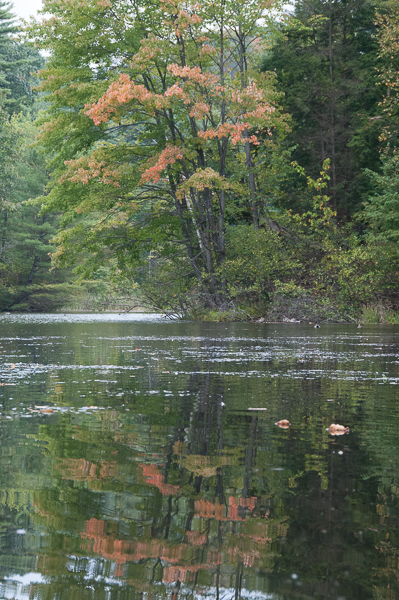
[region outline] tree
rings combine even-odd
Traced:
[[[7,88],[7,95],[3,107],[10,114],[22,112],[26,114],[31,110],[31,119],[36,115],[36,108],[33,103],[38,99],[38,95],[35,89],[39,82],[36,72],[44,66],[44,59],[36,49],[18,40],[15,39],[10,41],[3,56],[4,60],[5,84]]]
[[[384,126],[383,132],[381,136],[381,140],[388,140],[392,144],[397,144],[398,136],[399,100],[399,81],[398,77],[399,69],[399,8],[398,3],[392,0],[388,0],[380,5],[376,17],[376,21],[379,28],[379,33],[378,37],[380,56],[384,63],[379,71],[379,83],[381,87],[383,96],[381,103]]]
[[[0,109],[0,210],[4,212],[15,208],[15,185],[17,172],[16,163],[21,148],[22,132],[18,125],[18,120],[15,118],[10,120],[6,112]]]
[[[384,63],[379,72],[379,83],[383,96],[381,101],[383,129],[380,138],[382,147],[381,154],[383,166],[382,172],[378,172],[374,169],[369,169],[367,173],[373,185],[373,193],[369,195],[363,211],[360,216],[367,225],[367,238],[370,246],[374,246],[378,250],[382,263],[381,268],[385,274],[386,286],[390,291],[398,291],[398,251],[399,229],[399,158],[397,144],[398,140],[399,90],[398,76],[399,72],[399,58],[398,54],[399,46],[399,9],[397,3],[389,1],[380,4],[377,15],[377,23],[379,27],[378,38],[380,56]]]
[[[60,272],[50,272],[50,253],[55,249],[49,240],[56,234],[56,215],[39,216],[37,207],[26,203],[29,198],[42,194],[48,179],[44,163],[44,158],[33,145],[36,131],[31,119],[22,115],[9,117],[4,114],[0,130],[0,310],[50,310],[63,304],[70,299],[73,289],[66,281],[68,274]]]
[[[282,37],[266,56],[263,66],[266,70],[276,70],[279,88],[286,95],[282,105],[292,116],[293,123],[292,130],[286,141],[294,151],[295,158],[314,179],[318,175],[324,160],[330,158],[331,176],[328,191],[333,209],[337,211],[339,221],[346,220],[359,209],[361,200],[369,190],[369,183],[363,172],[364,168],[379,168],[378,139],[381,129],[380,112],[381,90],[376,85],[377,67],[380,63],[378,52],[377,28],[373,3],[366,0],[299,0],[295,5],[294,17],[282,29]],[[289,180],[284,205],[299,211],[301,207],[297,200],[298,194],[292,191],[300,184],[292,176]]]
[[[6,2],[0,2],[0,89],[3,95],[7,91],[5,71],[9,65],[5,59],[10,40],[10,34],[14,33],[18,30],[14,23],[15,17],[12,13],[10,3]]]
[[[385,154],[383,172],[380,174],[369,172],[372,178],[374,183],[375,192],[366,205],[363,214],[370,224],[370,228],[373,233],[373,241],[378,240],[379,243],[392,242],[397,246],[399,239],[399,154],[395,150],[392,156]]]
[[[14,24],[15,18],[12,12],[11,4],[7,2],[0,2],[0,106],[10,114],[18,112],[33,104],[35,94],[32,88],[39,82],[32,73],[43,66],[44,60],[37,50],[17,39],[15,35],[19,28]]]
[[[39,45],[53,53],[42,73],[42,89],[49,94],[50,105],[42,127],[42,142],[58,153],[53,163],[56,168],[50,193],[41,199],[45,211],[63,210],[62,230],[57,237],[58,249],[53,258],[56,265],[74,261],[83,248],[91,249],[92,257],[81,270],[87,272],[109,256],[117,256],[118,268],[127,273],[129,266],[151,251],[160,256],[175,258],[196,283],[199,292],[209,305],[222,306],[227,297],[223,268],[226,256],[226,226],[229,221],[250,220],[256,229],[266,211],[259,175],[262,168],[262,155],[273,139],[273,132],[285,131],[285,122],[277,107],[271,76],[255,70],[261,31],[267,28],[259,24],[277,4],[268,0],[260,2],[206,2],[193,6],[179,0],[149,4],[111,1],[61,4],[48,0],[43,9],[53,17],[34,25],[31,31]],[[69,52],[71,34],[80,43]]]
[[[54,215],[38,216],[38,208],[26,204],[30,197],[42,194],[48,179],[43,157],[33,145],[35,137],[34,119],[36,110],[28,111],[37,93],[31,88],[38,78],[32,73],[43,65],[44,61],[37,50],[15,36],[18,28],[13,24],[14,18],[10,4],[2,2],[0,6],[0,309],[48,310],[66,302],[70,296],[68,287],[65,283],[65,274],[49,272],[50,266],[49,253],[55,248],[48,241],[56,232]]]

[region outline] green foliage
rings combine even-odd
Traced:
[[[16,32],[17,28],[14,23],[15,17],[11,10],[11,6],[9,2],[0,2],[0,91],[2,102],[4,102],[4,98],[9,91],[6,80],[6,76],[9,65],[7,58],[7,54],[10,46],[10,35]]]
[[[227,256],[223,268],[223,273],[230,296],[239,303],[250,298],[257,303],[268,301],[277,281],[289,278],[295,278],[301,269],[301,265],[295,256],[295,251],[292,245],[285,243],[279,233],[268,228],[262,228],[255,230],[247,225],[231,226],[227,232]]]
[[[8,211],[16,209],[17,193],[16,195],[18,172],[18,165],[20,153],[23,145],[23,139],[24,135],[21,120],[15,116],[10,119],[6,113],[0,109],[0,211]]]
[[[9,115],[17,113],[32,105],[36,94],[32,88],[39,82],[33,73],[43,66],[44,60],[36,49],[16,38],[18,27],[14,24],[15,18],[12,12],[11,4],[7,2],[0,2],[0,105]]]
[[[43,65],[44,61],[37,50],[15,37],[18,28],[13,25],[13,17],[9,4],[0,3],[0,106],[0,201],[0,310],[28,310],[49,311],[61,306],[78,292],[76,287],[65,282],[71,274],[50,272],[50,253],[55,249],[50,240],[56,233],[56,219],[54,215],[39,216],[39,208],[26,203],[30,198],[43,194],[48,180],[48,174],[45,167],[45,158],[35,144],[36,130],[34,123],[35,110],[29,111],[36,94],[31,88],[37,81],[34,72]]]
[[[6,100],[3,104],[5,110],[10,114],[14,114],[22,112],[26,114],[35,110],[34,102],[38,99],[38,93],[35,88],[39,82],[37,75],[37,71],[44,66],[44,60],[37,50],[29,45],[18,40],[14,39],[7,46],[7,52],[4,57],[5,61],[5,84],[7,88]]]
[[[379,54],[374,4],[366,0],[332,0],[325,2],[318,0],[298,0],[295,4],[294,18],[289,20],[281,29],[281,38],[270,50],[266,56],[263,65],[264,70],[274,70],[277,75],[278,87],[284,94],[283,106],[292,115],[292,129],[287,138],[288,143],[293,149],[293,156],[312,178],[316,178],[322,164],[328,157],[331,161],[331,177],[328,187],[328,193],[340,220],[346,219],[359,210],[361,200],[369,190],[369,183],[363,172],[364,168],[379,168],[378,138],[381,131],[380,106],[383,91],[376,86],[377,76],[376,68],[382,65]],[[300,213],[304,209],[298,201],[303,189],[299,180],[292,173],[285,185],[285,196],[280,200],[284,206]]]
[[[28,33],[50,56],[41,72],[41,90],[47,101],[38,121],[46,159],[29,145],[34,138],[27,118],[3,115],[0,131],[1,236],[0,275],[3,287],[2,307],[29,306],[23,297],[29,286],[49,286],[49,296],[70,279],[71,272],[47,271],[50,253],[54,267],[74,270],[97,308],[117,301],[137,301],[137,285],[144,305],[178,315],[199,315],[206,305],[209,316],[221,318],[266,314],[334,320],[351,320],[365,303],[371,303],[382,289],[397,290],[396,242],[398,227],[396,155],[385,157],[384,172],[379,174],[378,138],[384,125],[380,104],[384,96],[376,68],[386,67],[396,21],[378,15],[379,35],[373,3],[366,0],[298,0],[294,17],[277,27],[268,2],[206,2],[190,8],[179,0],[168,4],[111,0],[61,3],[57,0],[44,2],[45,19],[33,23]],[[36,68],[40,61],[35,49],[13,38],[11,15],[0,13],[5,28],[0,46],[6,66],[3,75],[9,114],[30,102],[28,68]],[[355,226],[344,226],[372,189],[376,190]],[[260,75],[258,44],[261,38],[270,46]],[[395,12],[390,2],[386,2],[384,16]],[[31,308],[37,310],[40,300],[32,300]],[[378,172],[369,178],[365,167]]]
[[[362,216],[369,224],[369,238],[375,242],[383,243],[392,242],[397,246],[399,239],[399,152],[395,149],[391,155],[386,151],[384,155],[383,168],[382,173],[368,172],[373,183],[375,191],[373,195],[369,197],[369,201],[365,205]]]
[[[40,199],[44,212],[62,211],[61,230],[56,238],[57,250],[53,255],[53,262],[60,265],[82,263],[77,269],[84,278],[108,261],[129,280],[133,270],[152,252],[166,261],[184,261],[202,296],[210,304],[223,304],[227,298],[222,271],[226,255],[225,236],[226,224],[248,220],[256,228],[267,210],[262,188],[262,155],[269,152],[275,136],[284,135],[285,117],[278,110],[272,76],[259,74],[256,68],[257,54],[253,48],[254,38],[262,29],[266,36],[270,23],[269,2],[209,3],[189,7],[179,0],[165,8],[164,3],[134,5],[128,2],[86,2],[85,6],[72,2],[65,6],[56,1],[48,0],[44,8],[52,17],[32,27],[31,32],[39,46],[52,52],[46,67],[41,73],[43,90],[48,93],[48,109],[42,120],[42,143],[54,154],[52,180],[48,194]],[[79,36],[79,45],[65,52],[72,35]],[[257,135],[260,130],[268,140],[266,144]],[[94,38],[104,39],[106,51]]]
[[[0,217],[0,310],[31,310],[48,311],[60,306],[76,292],[65,281],[65,275],[48,271],[50,267],[50,254],[55,248],[50,242],[56,231],[56,220],[54,216],[39,216],[37,207],[26,204],[30,197],[42,194],[47,181],[47,176],[44,164],[44,158],[33,145],[35,133],[34,125],[29,118],[14,115],[9,119],[4,117],[0,125],[0,136],[3,142],[0,151],[0,183],[2,194]]]
[[[399,324],[399,313],[396,305],[396,310],[389,307],[389,302],[380,300],[377,302],[371,303],[362,308],[361,321],[366,324]]]
[[[382,107],[381,116],[383,127],[381,137],[381,141],[388,141],[392,146],[398,144],[399,100],[399,85],[398,81],[399,63],[399,8],[396,0],[385,0],[384,2],[378,1],[377,8],[376,22],[378,26],[378,31],[379,53],[382,63],[381,67],[378,71],[378,83],[382,92],[383,97],[381,103]]]

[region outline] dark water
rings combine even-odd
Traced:
[[[0,323],[0,598],[55,600],[246,599],[317,599],[358,600],[399,598],[399,327],[325,326],[317,330],[308,325],[224,324],[172,323],[147,315],[40,315],[2,315]],[[326,429],[335,422],[351,428],[348,434],[333,437]],[[287,418],[292,426],[283,430],[274,423]]]

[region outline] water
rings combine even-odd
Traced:
[[[275,599],[312,598],[344,600],[393,599],[399,597],[399,397],[399,328],[394,326],[324,326],[315,330],[311,325],[176,323],[151,315],[17,315],[0,315],[0,598],[26,600]],[[349,433],[333,437],[327,429],[334,422],[350,428]],[[292,425],[284,430],[274,423],[287,418]]]

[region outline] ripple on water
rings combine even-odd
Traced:
[[[124,593],[127,598],[246,598],[256,600],[323,595],[358,600],[396,595],[399,528],[399,405],[396,394],[399,328],[363,328],[361,335],[349,327],[329,326],[316,331],[310,326],[235,324],[165,323],[159,316],[115,315],[54,315],[1,316],[0,369],[1,472],[0,495],[4,549],[0,570],[0,596],[34,600],[46,597],[67,600],[72,587],[77,600]],[[333,438],[326,429],[334,422],[349,428],[349,433]],[[283,418],[292,423],[287,430],[274,425]]]

